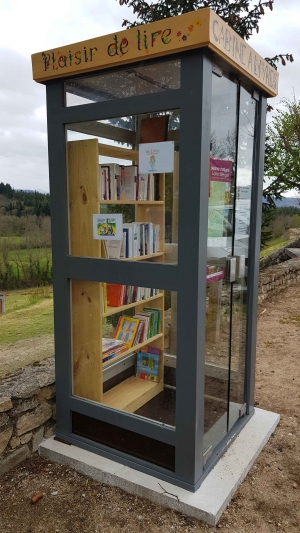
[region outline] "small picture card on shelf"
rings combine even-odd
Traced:
[[[123,240],[123,214],[107,214],[103,215],[95,214],[93,216],[93,238],[100,240]]]
[[[139,174],[156,173],[172,173],[174,170],[174,141],[166,141],[168,142],[147,143],[139,144]]]

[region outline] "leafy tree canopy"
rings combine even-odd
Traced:
[[[300,102],[296,100],[295,96],[291,99],[284,99],[280,102],[284,109],[277,109],[274,114],[272,122],[267,128],[265,158],[265,175],[272,179],[271,183],[264,191],[264,196],[272,206],[274,199],[280,199],[285,192],[292,189],[300,190]]]
[[[155,2],[148,2],[144,0],[119,0],[119,5],[126,5],[133,9],[133,13],[137,16],[137,21],[131,22],[125,18],[122,25],[128,28],[157,21],[166,18],[179,15],[202,8],[208,7],[214,11],[231,27],[244,39],[248,40],[254,31],[259,32],[259,23],[261,18],[265,13],[265,9],[273,10],[274,0],[260,0],[256,3],[252,0],[159,0]],[[283,65],[288,61],[292,62],[294,57],[290,54],[278,54],[271,58],[265,58],[275,69],[277,64],[280,60]]]
[[[1,182],[0,185],[0,194],[11,200],[9,204],[5,205],[5,209],[6,213],[18,216],[18,217],[31,215],[42,216],[50,216],[50,195],[37,192],[38,191],[31,191],[15,190],[8,184]]]

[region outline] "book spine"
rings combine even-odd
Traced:
[[[125,198],[125,170],[124,166],[120,166],[120,200],[124,200]]]
[[[133,257],[137,257],[138,255],[138,229],[137,224],[133,224]]]

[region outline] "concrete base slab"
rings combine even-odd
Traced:
[[[50,438],[42,443],[39,448],[40,454],[52,461],[67,465],[89,477],[106,484],[117,486],[126,491],[137,496],[148,499],[155,503],[172,509],[212,525],[216,525],[238,487],[246,476],[261,451],[275,430],[280,418],[278,414],[256,408],[255,413],[234,441],[203,482],[199,489],[193,493],[148,475],[72,445],[67,445]]]

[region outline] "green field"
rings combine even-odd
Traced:
[[[17,289],[21,287],[33,287],[39,285],[44,285],[52,282],[52,252],[51,248],[31,248],[29,249],[11,246],[12,249],[5,250],[0,248],[0,290],[10,290]],[[19,237],[14,238],[19,240]]]
[[[47,261],[50,262],[49,269],[51,269],[52,263],[52,253],[50,248],[37,248],[35,249],[31,249],[29,250],[25,249],[11,250],[8,254],[8,259],[12,269],[13,274],[17,276],[19,271],[20,277],[21,279],[24,274],[24,270],[28,269],[30,265],[30,261],[32,263],[34,268],[38,263],[41,270],[45,270],[47,263]],[[3,260],[2,262],[0,258],[0,270],[3,265]]]
[[[0,344],[7,344],[11,345],[16,342],[21,340],[49,334],[53,334],[53,300],[52,287],[37,287],[39,288],[11,291],[5,292],[6,298],[6,313],[0,316]]]
[[[5,242],[9,243],[9,245],[17,246],[21,246],[24,245],[25,247],[25,238],[21,236],[12,236],[8,237],[4,236],[1,236],[0,239],[0,243],[5,243]]]
[[[52,355],[54,351],[53,297],[51,286],[19,290],[5,291],[6,299],[6,313],[0,316],[0,378],[25,366],[41,360]]]

